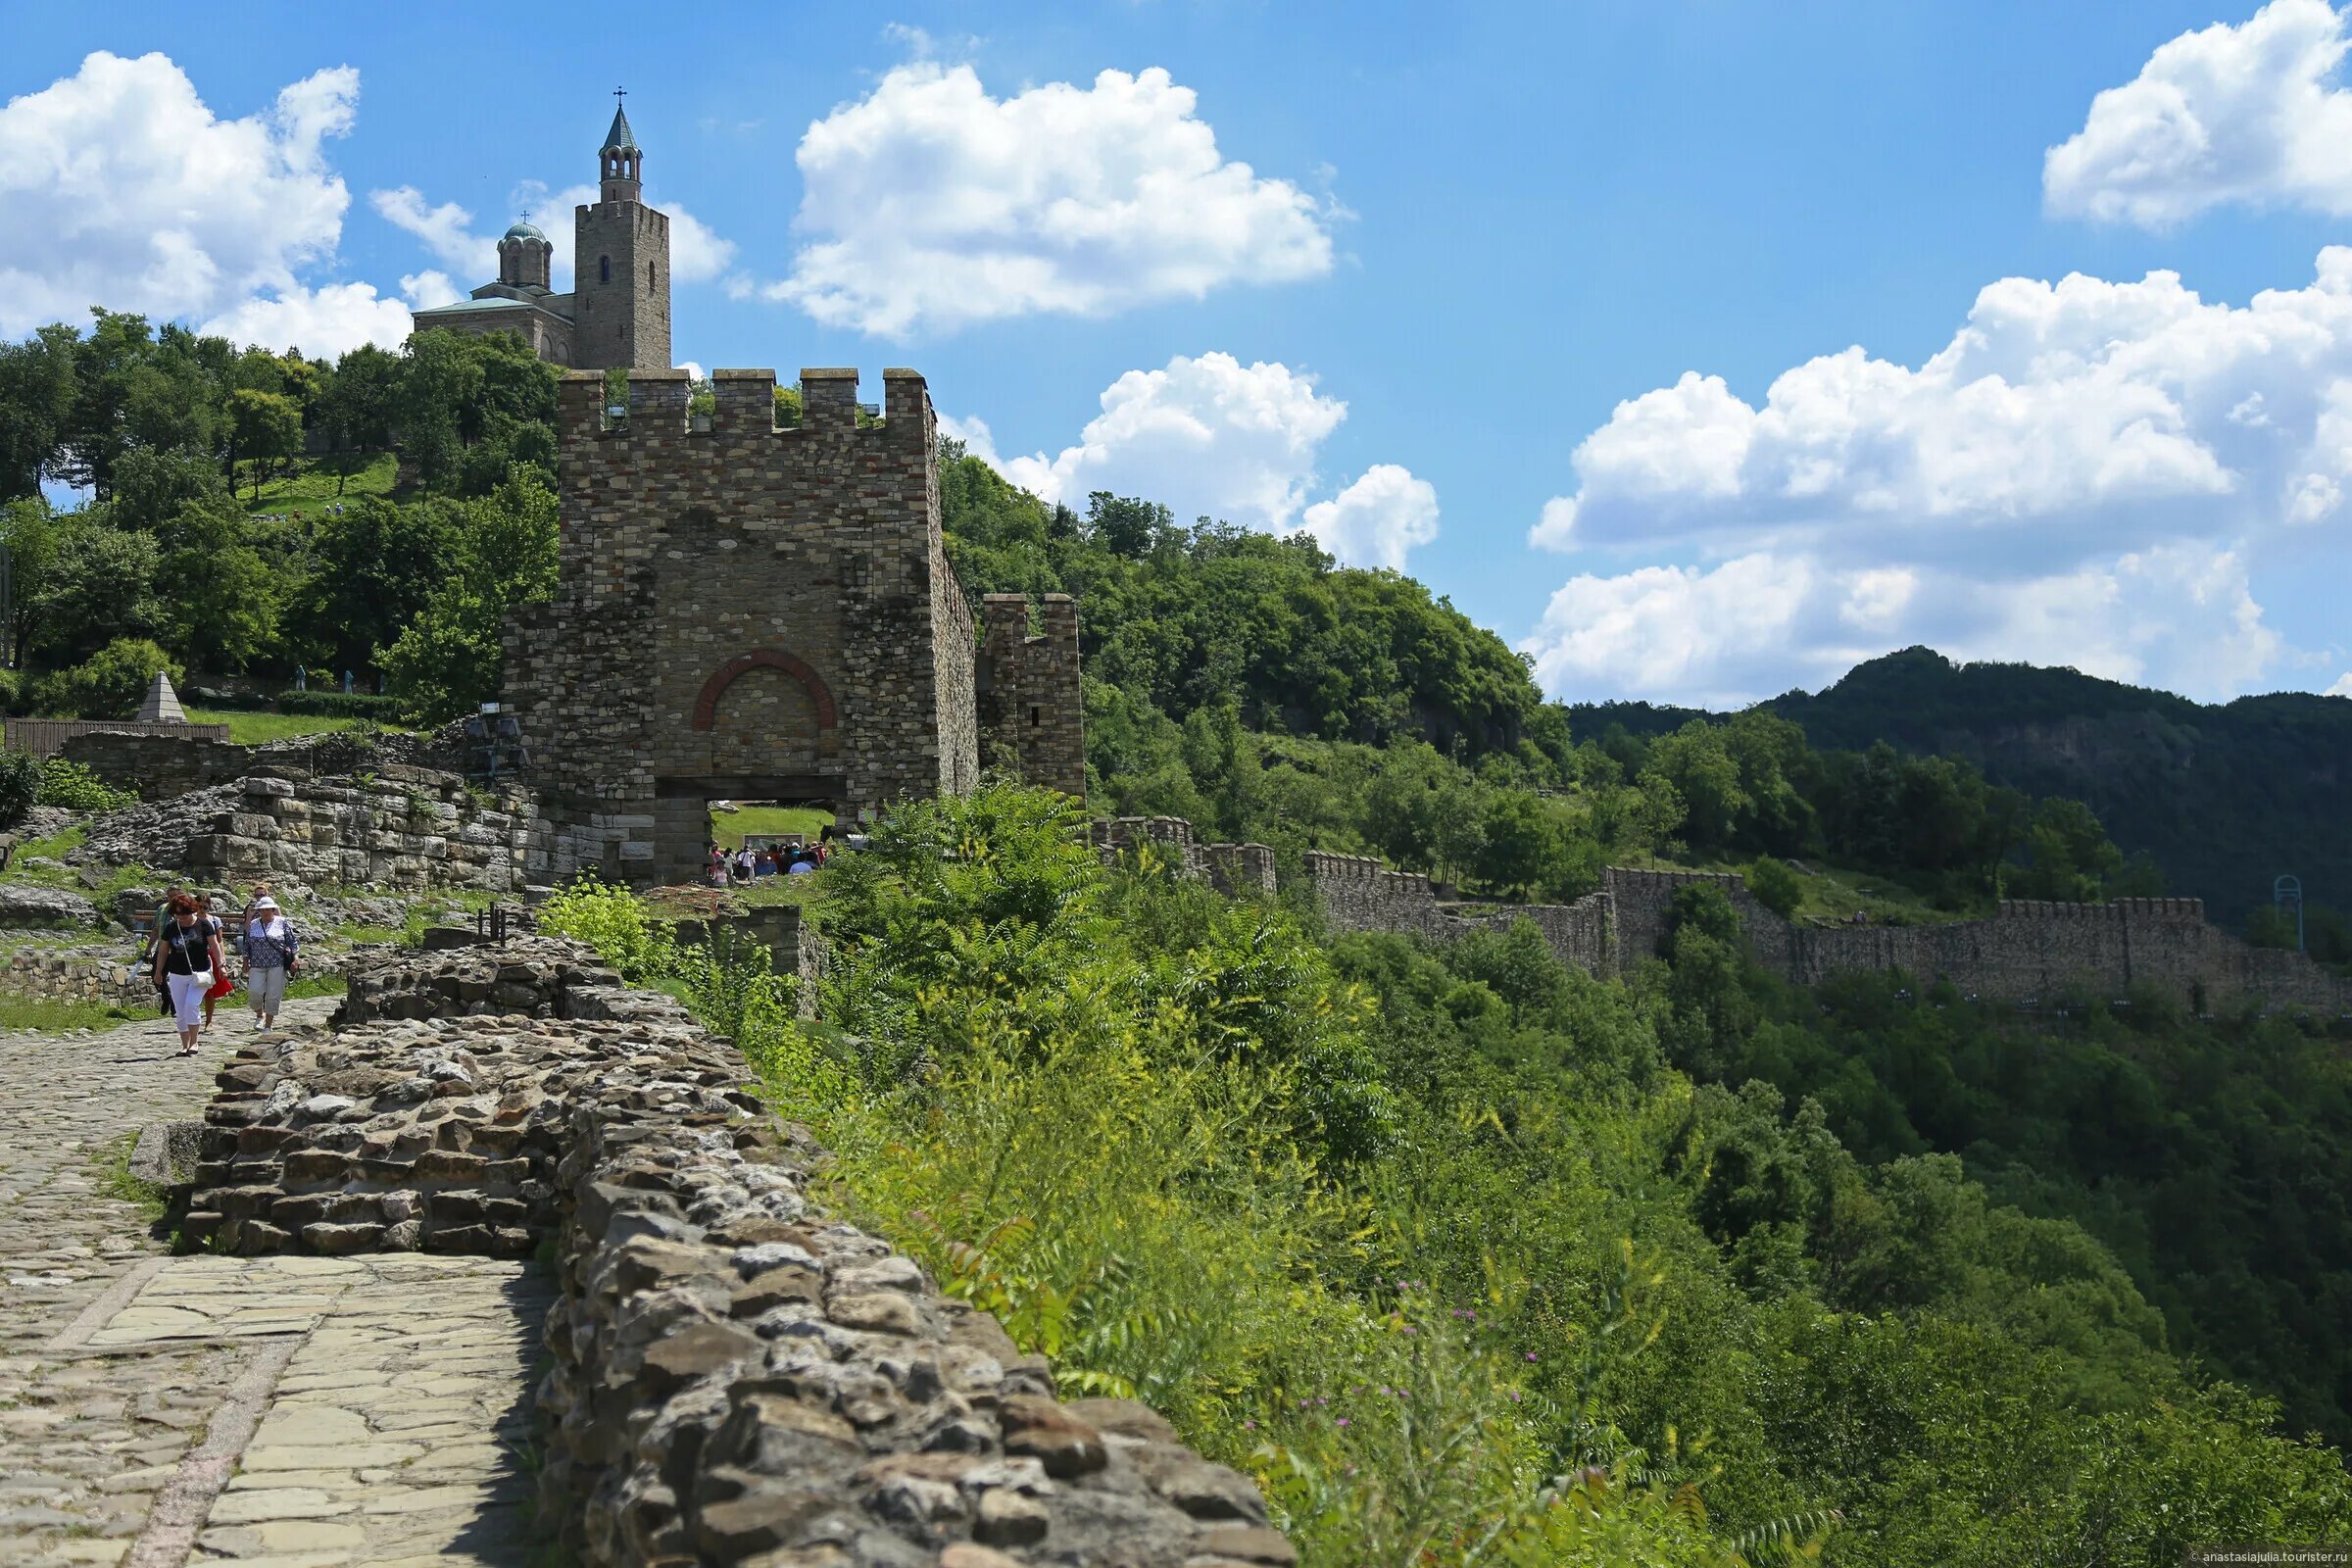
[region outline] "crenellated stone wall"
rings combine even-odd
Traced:
[[[1276,891],[1276,864],[1272,848],[1259,844],[1200,843],[1188,819],[1170,816],[1100,818],[1090,824],[1093,842],[1105,863],[1147,845],[1179,875],[1208,881],[1220,891],[1232,895],[1272,896]]]
[[[1910,926],[1795,924],[1761,906],[1737,875],[1609,867],[1600,890],[1569,906],[1473,906],[1441,903],[1427,876],[1391,870],[1369,858],[1311,852],[1303,858],[1306,882],[1333,929],[1393,931],[1441,940],[1524,919],[1535,921],[1561,959],[1596,975],[1622,975],[1658,951],[1669,927],[1674,896],[1690,886],[1721,890],[1739,915],[1758,963],[1791,981],[1812,985],[1839,972],[1901,970],[1925,980],[1945,980],[1967,993],[2012,1000],[2042,998],[2070,985],[2086,984],[2120,993],[2134,985],[2155,985],[2199,1010],[2233,997],[2250,996],[2272,1005],[2352,1016],[2352,984],[2297,953],[2252,947],[2206,922],[2201,902],[2193,899],[2125,899],[2098,906],[2005,900],[1990,919]]]

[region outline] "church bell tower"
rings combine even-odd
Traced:
[[[671,364],[669,225],[667,217],[642,203],[642,156],[623,109],[618,106],[601,152],[598,201],[575,208],[574,284],[572,364],[579,368],[669,368]]]

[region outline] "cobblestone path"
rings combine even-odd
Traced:
[[[0,1563],[15,1568],[92,1564],[154,1568],[238,1560],[243,1568],[338,1568],[344,1564],[521,1564],[527,1557],[522,1413],[544,1299],[538,1280],[519,1264],[403,1255],[351,1258],[169,1258],[146,1214],[105,1194],[102,1163],[111,1147],[149,1121],[194,1116],[243,1020],[224,1025],[193,1061],[171,1056],[176,1043],[162,1019],[85,1038],[0,1036],[0,1069],[11,1089],[0,1104]],[[289,1022],[322,1021],[333,1002],[289,1004]]]

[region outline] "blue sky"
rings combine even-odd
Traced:
[[[2326,248],[2352,238],[2352,97],[2338,82],[2347,27],[2322,0],[2252,5],[1331,6],[1147,1],[1094,5],[901,5],[858,15],[726,5],[619,13],[601,31],[573,8],[11,7],[0,114],[0,327],[18,334],[82,297],[321,351],[403,330],[400,302],[432,303],[488,276],[482,246],[526,203],[567,250],[566,187],[584,182],[622,83],[654,203],[680,214],[675,354],[700,366],[914,365],[946,416],[1017,479],[1071,501],[1109,487],[1268,527],[1309,526],[1348,560],[1400,564],[1530,653],[1555,695],[1733,703],[1832,679],[1855,660],[1922,640],[1961,656],[2070,663],[2200,696],[2352,684],[2341,604],[2352,541],[2351,255],[2330,272]]]

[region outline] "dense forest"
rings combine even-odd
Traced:
[[[895,818],[879,852],[829,877],[822,915],[842,954],[820,1029],[727,1014],[767,1062],[776,1093],[840,1150],[847,1191],[1030,1344],[1168,1407],[1195,1440],[1259,1474],[1318,1562],[1700,1562],[1819,1537],[1832,1562],[2159,1564],[2193,1540],[2339,1538],[2352,1524],[2339,1445],[2352,1440],[2352,1085],[2334,1024],[2186,1015],[2153,996],[2072,998],[2037,1015],[1975,1004],[1891,974],[1799,992],[1755,970],[1720,899],[1689,898],[1663,950],[1623,986],[1562,969],[1529,926],[1433,950],[1398,937],[1327,937],[1310,908],[1229,903],[1137,865],[1104,870],[1071,842],[1065,805],[996,789]],[[1510,648],[1406,576],[1340,567],[1318,549],[1109,494],[1049,507],[951,444],[940,469],[950,552],[965,593],[1059,590],[1081,597],[1091,809],[1187,815],[1210,835],[1379,855],[1477,898],[1575,898],[1612,861],[1728,868],[1792,917],[1956,918],[2007,896],[2087,899],[2177,889],[2231,853],[2255,861],[2308,813],[2308,776],[2343,757],[2333,701],[2261,699],[2216,710],[2053,671],[1952,665],[1919,650],[1737,716],[1546,703]],[[4,696],[13,711],[125,712],[157,662],[224,703],[310,670],[357,673],[344,711],[423,723],[495,694],[505,611],[552,591],[557,521],[552,372],[508,340],[432,334],[328,364],[107,315],[0,348],[0,521],[16,577]],[[1403,1417],[1456,1457],[1441,1467],[1397,1435]],[[586,934],[631,913],[581,895]]]

